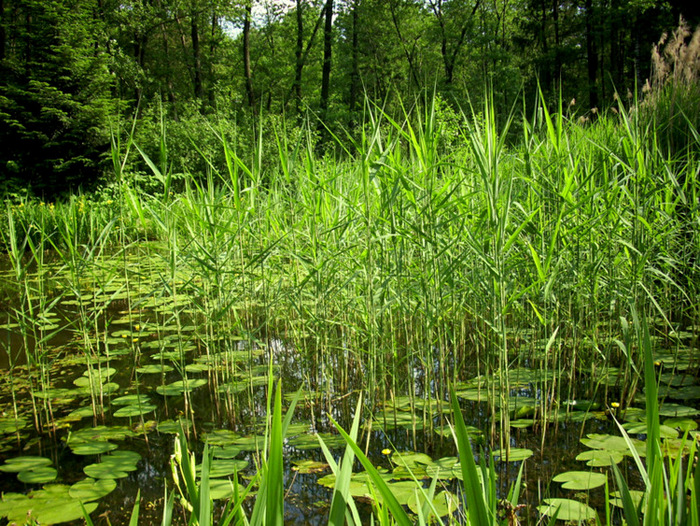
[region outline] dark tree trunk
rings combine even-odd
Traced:
[[[6,40],[5,23],[6,23],[5,16],[4,0],[0,0],[0,61],[5,59]]]
[[[243,59],[245,83],[249,106],[255,111],[255,99],[252,81],[252,74],[250,54],[250,35],[252,11],[252,3],[248,2],[245,8],[243,35]]]
[[[201,100],[203,94],[202,81],[202,73],[201,56],[199,36],[198,18],[197,13],[193,11],[191,15],[191,33],[192,49],[194,72],[194,93],[195,99]]]
[[[330,80],[332,60],[332,28],[333,6],[333,0],[327,0],[325,11],[324,40],[324,53],[322,73],[321,95],[320,104],[321,115],[325,120],[328,107],[330,92]]]
[[[594,19],[592,0],[585,0],[586,18],[586,35],[587,57],[588,86],[589,102],[589,108],[597,108],[599,104],[597,81],[598,59],[594,29],[595,17]]]
[[[296,98],[296,108],[298,113],[300,110],[302,76],[303,70],[303,63],[302,59],[303,55],[303,13],[302,8],[303,4],[302,0],[296,0],[297,39],[296,37],[295,57],[296,62],[294,86],[293,90]]]
[[[358,41],[359,15],[358,13],[360,0],[356,0],[353,5],[352,12],[352,51],[350,83],[349,109],[351,114],[356,110],[359,91],[359,56]],[[354,124],[354,120],[351,116],[351,128]]]

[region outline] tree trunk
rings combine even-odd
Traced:
[[[293,90],[296,98],[296,109],[298,113],[300,110],[300,103],[302,94],[301,87],[303,68],[302,55],[303,57],[303,13],[302,8],[303,4],[302,0],[296,0],[297,39],[296,37],[295,57],[296,62],[294,86]]]
[[[358,11],[360,2],[362,0],[355,0],[352,9],[352,40],[350,85],[349,108],[351,114],[356,110],[359,91],[359,58],[358,39],[359,17]],[[354,123],[354,120],[351,115],[351,128]]]
[[[252,12],[252,0],[245,7],[243,34],[243,59],[245,83],[249,106],[255,111],[255,98],[253,89],[250,53],[250,36]]]
[[[332,28],[333,6],[333,0],[327,0],[325,12],[324,39],[324,55],[322,73],[321,96],[320,104],[321,116],[325,120],[328,107],[330,91],[330,80],[332,60]]]
[[[202,83],[202,74],[201,57],[199,36],[198,17],[196,11],[193,10],[191,17],[191,34],[194,76],[194,95],[195,99],[201,100],[203,94]]]
[[[5,15],[4,0],[0,0],[0,61],[5,59],[6,40],[5,23]]]
[[[592,0],[585,0],[586,18],[586,34],[587,56],[588,85],[589,101],[589,108],[597,108],[599,104],[597,84],[597,79],[598,59],[594,31],[594,21]]]

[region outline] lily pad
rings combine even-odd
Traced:
[[[210,497],[214,500],[225,499],[230,498],[234,495],[234,491],[236,483],[228,479],[209,479],[209,489]],[[241,494],[245,491],[244,487],[238,484],[238,493]]]
[[[47,466],[40,467],[37,467],[30,470],[25,470],[18,473],[17,477],[22,482],[30,484],[43,484],[54,481],[57,476],[57,471],[55,468]]]
[[[538,511],[543,515],[552,516],[558,509],[557,519],[564,521],[573,521],[578,522],[593,521],[597,519],[597,513],[592,508],[585,504],[574,500],[558,498],[543,499],[544,504],[537,507]]]
[[[120,450],[106,456],[103,456],[101,462],[89,465],[84,468],[85,475],[97,479],[114,479],[127,477],[128,473],[137,469],[137,464],[141,458],[139,454],[131,451]]]
[[[449,491],[442,491],[436,495],[432,502],[434,508],[431,508],[429,514],[434,509],[439,517],[444,517],[450,515],[457,511],[459,509],[460,503],[458,497]],[[408,506],[416,515],[419,511],[419,508],[422,508],[425,501],[424,495],[420,491],[408,500]]]
[[[24,524],[29,516],[39,524],[46,525],[74,521],[83,517],[83,512],[79,501],[70,497],[67,485],[50,485],[41,490],[32,491],[28,495],[12,494],[13,493],[3,495],[0,504],[0,515],[6,517],[10,523]],[[83,506],[89,515],[97,508],[97,503],[88,503]]]
[[[128,405],[121,408],[114,412],[114,417],[135,417],[152,412],[156,409],[155,404],[143,403],[136,405]]]
[[[217,478],[226,477],[235,473],[239,472],[248,466],[248,462],[245,460],[221,459],[214,459],[210,466],[209,478]],[[197,465],[196,467],[198,474],[201,470],[201,465]]]
[[[92,441],[88,441],[84,442],[80,441],[73,441],[69,442],[72,452],[77,455],[99,455],[117,449],[118,445],[104,440],[96,440]]]
[[[136,371],[141,374],[152,374],[167,373],[173,371],[174,369],[172,366],[163,364],[164,365],[158,364],[151,364],[136,368]]]
[[[163,396],[177,396],[182,394],[187,391],[188,392],[202,386],[206,385],[209,382],[205,379],[190,379],[186,381],[182,380],[173,382],[173,383],[156,387],[156,392]]]
[[[346,444],[345,440],[339,435],[327,433],[322,433],[314,434],[310,433],[308,434],[300,435],[289,440],[289,444],[300,450],[305,450],[320,449],[320,443],[318,440],[318,435],[322,438],[327,447],[330,449],[342,447]]]
[[[69,490],[69,493],[71,497],[82,502],[87,502],[97,500],[105,496],[115,489],[117,484],[114,479],[100,479],[86,478],[72,485]]]
[[[42,457],[32,456],[22,456],[18,457],[7,459],[4,465],[0,466],[0,471],[7,472],[17,472],[33,470],[42,467],[50,466],[52,462],[50,459]]]
[[[586,462],[587,465],[593,467],[604,467],[621,462],[625,455],[622,451],[612,451],[597,449],[585,451],[576,456],[576,460]]]
[[[607,479],[606,475],[599,473],[587,471],[569,471],[556,476],[551,480],[561,483],[564,489],[577,490],[589,490],[604,485]]]
[[[529,449],[521,448],[510,448],[510,452],[506,460],[506,454],[502,454],[501,450],[492,451],[492,455],[496,458],[505,461],[513,462],[525,460],[529,458],[533,455],[533,451]]]
[[[328,469],[329,465],[324,462],[312,460],[301,460],[299,461],[293,461],[294,465],[292,469],[302,474],[309,474],[322,472]]]

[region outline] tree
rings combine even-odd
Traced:
[[[99,15],[99,4],[92,0],[54,1],[42,0],[14,0],[6,4],[11,15],[3,17],[5,55],[0,65],[0,171],[6,184],[18,183],[28,186],[37,194],[52,196],[80,185],[93,185],[102,175],[103,159],[109,147],[107,119],[111,109],[110,97],[111,77],[107,68],[106,37]]]

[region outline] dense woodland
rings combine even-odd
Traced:
[[[332,146],[334,135],[351,135],[362,124],[365,104],[374,104],[399,113],[429,92],[440,100],[447,120],[480,101],[489,89],[502,115],[533,100],[540,87],[549,101],[562,100],[576,118],[595,118],[595,111],[616,105],[616,93],[629,98],[638,95],[651,72],[651,49],[664,32],[674,29],[682,15],[693,28],[700,19],[700,8],[675,0],[118,0],[0,0],[0,176],[4,192],[21,192],[28,188],[37,196],[49,197],[81,187],[87,190],[110,173],[109,150],[134,121],[143,149],[158,143],[158,123],[161,118],[176,129],[171,136],[181,170],[196,171],[202,167],[185,159],[198,156],[189,139],[205,139],[223,128],[241,144],[254,140],[256,123],[273,121],[276,129],[295,130],[304,121],[326,153]]]

